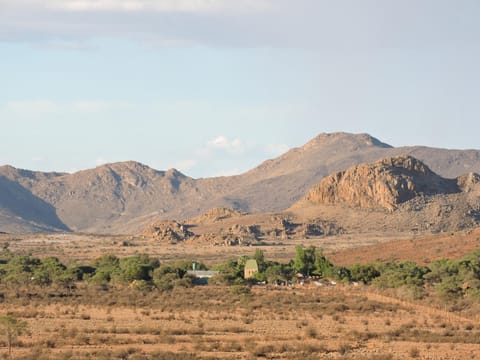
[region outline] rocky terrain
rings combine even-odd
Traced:
[[[410,156],[397,156],[397,157],[382,159],[373,163],[361,164],[350,168],[345,171],[338,172],[325,178],[317,185],[311,189],[305,198],[307,202],[319,204],[345,204],[349,206],[364,208],[382,208],[392,211],[398,208],[400,204],[419,196],[428,196],[442,194],[455,194],[464,191],[469,192],[475,190],[479,182],[479,176],[473,173],[465,175],[456,179],[446,179],[434,173],[422,162]]]
[[[435,233],[473,228],[480,224],[480,176],[473,173],[453,179],[446,179],[433,172],[422,162],[410,156],[397,156],[355,166],[324,178],[308,192],[304,198],[287,210],[282,212],[261,214],[246,214],[226,209],[213,209],[193,219],[179,222],[159,221],[148,226],[141,235],[159,241],[174,244],[184,242],[204,243],[218,245],[254,245],[263,242],[272,243],[289,239],[300,239],[317,238],[348,233],[363,233],[410,232],[414,234]]]
[[[158,221],[146,227],[141,235],[152,239],[156,242],[174,244],[183,243],[206,244],[224,246],[256,245],[262,243],[269,243],[292,239],[338,235],[343,231],[331,221],[323,221],[319,219],[302,219],[289,213],[275,213],[254,215],[241,213],[221,208],[223,209],[212,209],[201,215],[192,219],[183,221]],[[212,213],[218,215],[212,217]]]
[[[410,155],[426,163],[430,169],[444,178],[452,178],[473,172],[480,172],[480,150],[451,150],[422,147],[392,147],[366,134],[333,133],[320,135],[301,147],[292,149],[278,158],[267,161],[252,170],[237,176],[201,179],[194,179],[175,170],[159,171],[135,162],[109,164],[71,174],[63,173],[46,173],[17,169],[10,166],[0,166],[0,231],[12,233],[31,232],[67,231],[101,233],[138,233],[149,224],[160,219],[189,219],[213,208],[227,208],[246,213],[277,212],[287,208],[304,197],[305,193],[324,177],[354,165],[400,155]],[[464,186],[457,180],[458,187]],[[470,186],[466,177],[466,186]]]

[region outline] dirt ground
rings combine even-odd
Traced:
[[[115,236],[66,233],[68,234],[52,234],[0,235],[0,247],[7,247],[14,252],[27,253],[39,257],[55,256],[63,261],[78,260],[82,262],[87,262],[108,253],[121,257],[141,253],[145,253],[164,261],[179,259],[194,259],[212,265],[224,262],[229,259],[245,255],[252,255],[257,248],[263,250],[268,259],[282,262],[286,262],[295,257],[295,245],[307,246],[313,245],[329,254],[339,253],[347,249],[355,248],[360,246],[375,245],[400,239],[412,239],[411,233],[390,235],[372,233],[355,236],[351,234],[307,239],[291,239],[275,243],[269,243],[259,246],[218,246],[204,243],[200,244],[191,243],[169,244],[138,236]]]
[[[63,261],[77,260],[84,263],[108,253],[121,257],[141,253],[145,253],[165,261],[180,259],[188,259],[202,261],[210,265],[214,265],[239,256],[253,254],[257,248],[262,249],[268,259],[282,262],[286,262],[295,257],[295,245],[307,246],[312,245],[322,249],[327,256],[337,265],[350,265],[354,263],[360,263],[410,260],[423,265],[440,258],[459,258],[480,247],[480,228],[457,232],[452,232],[433,235],[414,235],[410,232],[390,234],[380,233],[356,234],[348,234],[308,239],[290,239],[275,243],[267,243],[261,246],[217,246],[209,244],[182,243],[178,244],[163,243],[139,236],[118,236],[83,234],[34,234],[16,235],[0,234],[0,247],[6,247],[15,252],[28,253],[38,257],[56,256]]]
[[[341,265],[350,265],[354,263],[367,263],[391,261],[413,261],[419,264],[425,265],[434,260],[443,258],[456,259],[461,258],[476,249],[480,249],[480,228],[458,232],[451,232],[442,234],[416,237],[385,242],[348,249],[343,249],[335,253],[330,253],[330,259],[335,263]]]
[[[205,286],[188,289],[176,289],[169,293],[145,293],[111,290],[104,293],[78,290],[76,296],[53,299],[48,297],[33,296],[29,299],[6,298],[0,306],[0,313],[11,313],[28,322],[29,334],[20,337],[12,352],[16,358],[35,359],[260,359],[456,359],[480,359],[480,323],[441,310],[429,309],[368,292],[365,288],[337,287],[310,288],[256,287],[249,293],[237,288]]]

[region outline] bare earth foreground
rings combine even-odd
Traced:
[[[19,338],[14,349],[14,357],[30,359],[254,359],[262,358],[271,359],[473,359],[480,358],[480,325],[475,321],[450,314],[444,311],[426,308],[368,292],[361,288],[341,287],[307,288],[277,288],[255,287],[251,292],[238,288],[206,286],[161,293],[142,294],[137,291],[107,292],[88,290],[78,290],[75,297],[49,298],[48,294],[33,296],[29,299],[6,298],[0,306],[0,311],[9,312],[28,322],[30,333]]]

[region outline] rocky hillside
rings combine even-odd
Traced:
[[[347,170],[335,173],[325,178],[312,188],[302,200],[293,205],[290,210],[303,216],[315,217],[328,221],[336,221],[338,226],[355,233],[370,232],[400,232],[411,231],[415,233],[433,233],[460,230],[480,225],[480,176],[473,172],[454,179],[443,178],[432,171],[422,162],[410,156],[400,156],[379,160],[373,163],[366,163],[351,167]]]
[[[399,156],[391,158],[382,159],[373,163],[361,164],[350,168],[345,171],[338,172],[325,178],[308,192],[304,200],[318,204],[344,204],[349,206],[365,208],[384,208],[390,211],[396,209],[398,205],[419,196],[442,194],[451,194],[461,192],[460,185],[465,188],[471,188],[476,180],[477,174],[472,174],[463,178],[459,185],[459,179],[446,179],[434,173],[422,162],[410,156]]]
[[[256,213],[279,211],[288,207],[302,198],[309,189],[331,173],[345,170],[350,166],[398,155],[411,155],[423,161],[435,172],[444,177],[456,177],[469,172],[480,172],[480,150],[450,150],[421,147],[410,147],[394,148],[366,134],[335,133],[320,135],[301,147],[293,149],[278,158],[266,161],[258,167],[238,176],[201,179],[193,179],[173,169],[166,171],[158,171],[136,162],[110,164],[72,174],[32,172],[7,166],[0,167],[0,231],[10,232],[66,231],[112,233],[136,233],[155,220],[162,219],[188,219],[213,208],[230,208],[241,212]]]

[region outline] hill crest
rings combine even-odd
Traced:
[[[354,166],[326,177],[308,192],[304,200],[313,204],[336,205],[341,204],[353,207],[368,208],[383,208],[390,211],[397,209],[399,205],[418,196],[460,193],[461,189],[457,180],[443,178],[432,171],[422,161],[410,156],[398,156],[379,160],[373,163],[366,163]],[[474,174],[461,179],[464,188],[473,186],[479,175]]]
[[[133,161],[109,164],[71,174],[63,173],[47,173],[16,169],[8,166],[0,167],[0,177],[8,180],[0,193],[0,224],[0,232],[63,231],[68,228],[74,231],[108,233],[136,233],[155,220],[175,219],[182,220],[192,218],[212,208],[226,208],[255,214],[285,210],[304,197],[306,193],[326,176],[347,169],[353,165],[401,155],[410,155],[422,161],[440,176],[454,178],[469,172],[480,172],[480,151],[435,149],[423,147],[392,147],[367,134],[332,133],[319,135],[304,145],[290,150],[284,154],[240,175],[228,177],[194,179],[174,169],[160,171]],[[475,188],[471,179],[466,178],[462,186]],[[33,201],[38,212],[27,211],[34,206]]]

